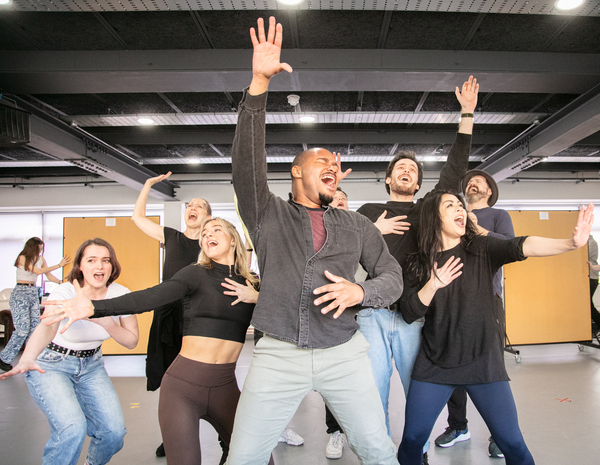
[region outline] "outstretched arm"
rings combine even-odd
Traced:
[[[164,243],[164,227],[154,222],[147,218],[145,213],[148,196],[152,186],[168,178],[172,174],[169,171],[167,174],[147,179],[137,199],[131,219],[136,225],[140,229],[147,235]]]
[[[532,236],[527,238],[523,244],[523,254],[527,257],[540,257],[558,255],[569,251],[578,249],[587,243],[594,219],[593,213],[594,209],[594,204],[590,204],[587,208],[581,207],[578,218],[577,224],[570,239],[556,239]]]
[[[239,107],[236,131],[232,147],[232,168],[234,189],[238,200],[239,213],[252,240],[256,241],[255,235],[261,224],[270,196],[267,180],[267,168],[265,146],[265,123],[267,91],[270,80],[273,76],[284,70],[292,73],[292,68],[287,64],[279,61],[281,51],[282,33],[282,26],[275,23],[275,18],[270,18],[268,37],[265,33],[263,19],[258,19],[258,33],[252,28],[250,33],[254,49],[252,66],[253,76],[251,85],[245,92]]]
[[[473,129],[473,117],[465,117],[461,118],[456,139],[451,148],[446,162],[441,171],[439,181],[436,186],[437,189],[444,189],[459,190],[459,185],[461,180],[467,172],[469,157],[471,146],[471,136]],[[461,89],[456,88],[455,94],[461,106],[461,114],[472,114],[476,109],[479,86],[476,79],[471,76],[463,85]]]

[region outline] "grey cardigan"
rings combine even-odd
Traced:
[[[314,252],[311,222],[306,208],[292,200],[286,201],[270,193],[267,182],[267,168],[265,146],[265,110],[267,93],[256,96],[249,95],[246,89],[239,107],[238,120],[232,151],[233,183],[238,201],[239,211],[255,247],[261,274],[261,290],[252,321],[255,327],[266,334],[277,339],[294,343],[300,348],[313,349],[333,347],[348,341],[359,327],[354,318],[358,308],[348,309],[336,320],[332,318],[334,311],[324,315],[319,311],[330,302],[315,306],[314,301],[317,297],[312,290],[331,282],[324,275],[325,270],[353,282],[359,262],[373,279],[359,283],[365,294],[362,305],[380,308],[395,302],[403,291],[402,271],[397,261],[390,255],[381,234],[367,218],[357,213],[328,207],[323,216],[327,239],[320,251]]]

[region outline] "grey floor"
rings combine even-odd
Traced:
[[[505,355],[508,370],[524,437],[537,463],[544,465],[596,464],[600,462],[600,350],[585,347],[581,352],[576,344],[520,346],[522,362],[517,364],[513,355]],[[114,465],[166,464],[166,460],[157,458],[154,452],[161,440],[157,419],[158,393],[145,391],[144,356],[110,356],[105,358],[107,368],[121,400],[128,432],[124,449],[110,461]],[[24,465],[41,463],[42,450],[49,435],[47,421],[30,396],[22,375],[0,382],[0,465]],[[332,463],[339,465],[358,464],[358,460],[345,444],[343,457],[335,462],[325,459],[324,450],[329,437],[325,434],[323,401],[317,393],[311,393],[302,402],[291,424],[305,439],[304,446],[294,447],[281,444],[273,451],[277,464],[300,465],[312,465]],[[470,404],[468,416],[472,439],[447,449],[433,448],[430,452],[431,465],[504,464],[504,459],[491,459],[487,456],[488,430],[474,407]],[[400,443],[403,422],[404,400],[398,375],[394,373],[390,406],[393,442]],[[210,425],[201,422],[201,436],[203,464],[217,465],[221,453],[216,434]],[[242,385],[250,361],[252,346],[250,340],[245,346],[237,368],[238,381]],[[446,412],[442,412],[431,435],[433,439],[445,429]],[[84,464],[84,453],[77,464]]]

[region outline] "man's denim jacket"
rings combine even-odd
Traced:
[[[285,201],[270,192],[267,183],[267,167],[265,147],[265,110],[267,93],[256,96],[249,95],[246,90],[239,108],[237,128],[232,150],[233,182],[240,214],[256,250],[261,276],[261,289],[252,322],[257,329],[274,338],[294,343],[300,348],[319,349],[336,346],[349,341],[359,327],[354,318],[358,308],[348,308],[337,320],[333,319],[334,310],[325,315],[319,311],[331,302],[316,306],[314,289],[331,283],[324,275],[325,270],[353,282],[359,262],[373,279],[359,284],[364,290],[363,306],[381,308],[398,300],[403,290],[402,272],[399,264],[389,253],[381,234],[369,219],[357,213],[328,207],[323,216],[327,237],[325,244],[318,252],[314,252],[311,221],[305,207],[291,200]]]

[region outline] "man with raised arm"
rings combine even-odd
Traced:
[[[132,217],[132,221],[147,235],[159,241],[164,244],[165,254],[162,277],[163,281],[169,279],[178,271],[188,265],[197,261],[200,251],[199,237],[201,224],[205,218],[211,216],[211,208],[207,200],[195,198],[186,203],[184,219],[186,228],[183,232],[156,223],[146,217],[146,207],[148,196],[152,186],[170,177],[171,171],[166,174],[151,178],[146,181],[137,199]],[[181,350],[182,340],[182,300],[155,309],[149,334],[146,363],[147,390],[154,391],[159,388],[164,374]],[[156,450],[157,457],[164,457],[165,453],[163,443]]]
[[[282,71],[293,72],[288,64],[279,62],[283,29],[271,16],[266,37],[262,18],[258,20],[258,35],[252,27],[253,57],[253,78],[240,103],[238,122],[232,151],[233,181],[240,213],[254,245],[262,275],[260,295],[253,316],[253,325],[265,334],[256,347],[237,410],[228,464],[232,465],[265,464],[281,433],[294,414],[302,398],[312,390],[319,391],[347,434],[349,443],[363,464],[397,464],[394,447],[386,432],[383,411],[367,354],[368,346],[354,319],[358,305],[381,306],[390,304],[399,298],[403,287],[400,266],[389,253],[380,233],[367,218],[353,212],[329,207],[339,182],[346,175],[341,172],[339,158],[323,148],[310,149],[297,156],[291,166],[292,194],[288,201],[275,196],[268,188],[265,143],[265,109],[270,78]],[[361,283],[354,283],[354,275],[360,263],[374,279]]]
[[[408,255],[417,251],[417,239],[422,198],[414,202],[414,197],[421,187],[423,179],[423,165],[417,161],[415,152],[404,150],[397,153],[387,166],[385,186],[390,199],[386,204],[368,203],[361,206],[357,211],[370,219],[380,231],[391,253],[400,265],[404,267]],[[421,342],[421,329],[425,320],[415,322],[410,325],[406,323],[394,304],[389,307],[375,307],[361,310],[357,317],[361,330],[371,347],[369,355],[385,412],[388,434],[391,434],[388,410],[390,383],[394,362],[399,373],[405,394],[407,394],[412,370]],[[470,76],[460,89],[456,87],[455,94],[461,107],[461,118],[456,139],[449,153],[448,158],[441,172],[436,188],[459,191],[459,183],[467,171],[473,126],[473,113],[476,107],[479,86],[476,79]],[[423,464],[428,463],[427,455],[428,443],[424,452]]]

